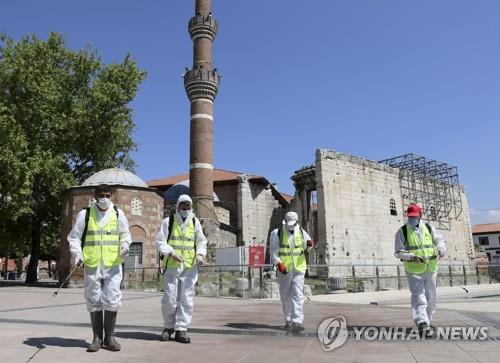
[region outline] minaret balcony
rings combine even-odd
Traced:
[[[197,69],[190,70],[184,74],[184,86],[188,97],[191,102],[194,100],[202,98],[214,101],[219,87],[221,75],[215,70],[211,70],[199,68]]]
[[[200,15],[196,15],[190,19],[189,24],[189,31],[191,38],[193,41],[198,38],[208,38],[213,42],[215,38],[217,30],[217,21],[210,15],[206,16]]]

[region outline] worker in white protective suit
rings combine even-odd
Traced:
[[[408,282],[411,295],[412,316],[415,323],[420,330],[431,326],[432,317],[436,309],[436,283],[438,267],[438,258],[443,258],[446,253],[446,246],[443,237],[438,233],[436,229],[429,224],[421,222],[422,210],[417,204],[411,204],[407,210],[407,222],[397,232],[395,238],[395,256],[402,260],[408,278]]]
[[[207,252],[207,240],[203,232],[200,222],[193,213],[191,198],[183,193],[178,199],[175,212],[163,220],[156,238],[157,248],[160,254],[164,256],[163,261],[165,267],[164,278],[164,293],[161,303],[162,312],[164,320],[164,329],[159,340],[165,341],[172,340],[171,336],[175,332],[174,340],[181,343],[190,343],[190,339],[187,335],[187,328],[192,319],[195,287],[198,277],[197,265],[202,265]]]
[[[280,289],[280,296],[282,303],[285,321],[285,329],[297,332],[304,330],[303,322],[304,318],[303,311],[303,300],[304,278],[307,267],[307,264],[305,252],[310,250],[314,246],[314,242],[308,234],[298,223],[298,216],[296,212],[288,212],[286,215],[281,227],[273,230],[270,235],[270,255],[272,263],[277,266]]]
[[[67,237],[75,265],[84,264],[84,294],[88,312],[89,310],[93,332],[93,340],[86,351],[97,352],[101,347],[113,351],[119,351],[122,347],[114,338],[114,332],[117,314],[121,303],[121,296],[120,285],[122,278],[122,258],[128,255],[131,238],[128,221],[122,210],[117,208],[112,201],[112,189],[106,185],[99,185],[94,192],[96,203],[90,207],[84,209],[78,213],[75,224]]]

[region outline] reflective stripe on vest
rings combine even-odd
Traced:
[[[191,220],[187,223],[185,231],[182,231],[181,226],[178,222],[176,217],[172,216],[169,220],[169,223],[173,223],[172,230],[167,242],[174,250],[175,254],[182,257],[184,261],[183,264],[185,270],[194,266],[196,256],[195,243],[195,228]],[[179,264],[171,258],[166,258],[166,268],[177,268]]]
[[[112,210],[106,225],[101,229],[97,220],[96,207],[94,206],[87,211],[90,213],[88,222],[87,231],[85,237],[85,244],[83,250],[83,254],[85,266],[90,267],[96,267],[100,264],[106,267],[118,266],[121,264],[120,251],[120,237],[118,227],[118,220],[115,212]]]
[[[419,236],[410,225],[407,225],[407,240],[405,243],[405,249],[412,252],[415,255],[428,260],[427,262],[407,261],[402,261],[406,272],[413,274],[422,274],[428,272],[437,272],[437,259],[428,259],[437,255],[436,249],[433,243],[431,232],[423,225],[419,228],[423,228],[423,241],[420,240]]]
[[[279,257],[281,261],[285,264],[287,270],[292,271],[294,270],[300,272],[305,273],[307,266],[305,255],[303,247],[303,239],[301,230],[297,230],[294,234],[294,248],[292,251],[289,241],[290,234],[287,228],[283,225],[281,232],[281,237],[279,249]]]

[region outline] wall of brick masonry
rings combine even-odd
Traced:
[[[266,244],[269,235],[272,230],[280,225],[286,211],[272,194],[271,190],[265,186],[257,183],[250,183],[246,174],[239,177],[238,194],[238,201],[239,213],[238,227],[241,229],[240,234],[240,241],[244,241],[245,245],[252,244]]]
[[[223,222],[229,224],[233,226],[237,226],[237,210],[238,198],[237,193],[238,187],[236,183],[233,184],[223,185],[214,185],[214,191],[218,197],[224,208],[228,210],[230,214],[229,219],[230,217],[229,223]]]
[[[330,264],[368,264],[399,263],[394,257],[394,235],[405,220],[405,216],[399,181],[399,171],[383,164],[329,150],[319,149],[316,153],[316,171],[318,198],[318,218],[319,238],[317,250],[319,262]],[[448,244],[448,259],[455,262],[471,263],[475,257],[472,242],[467,199],[462,189],[463,212],[457,221],[451,221],[450,230],[440,230]],[[395,200],[397,215],[390,215],[390,199]]]
[[[230,211],[224,207],[215,205],[214,210],[217,217],[217,220],[221,223],[223,223],[229,225],[230,223]]]
[[[146,268],[156,267],[158,263],[158,256],[155,242],[155,238],[163,218],[163,198],[152,190],[116,189],[114,199],[115,203],[124,211],[128,219],[133,241],[142,243],[143,249],[142,267],[148,267]],[[142,214],[138,215],[132,213],[132,208],[131,203],[134,198],[139,198],[142,203]]]
[[[448,258],[452,261],[467,263],[468,262],[474,264],[476,257],[472,235],[472,228],[470,222],[468,201],[464,190],[462,186],[459,186],[460,190],[463,210],[460,216],[455,220],[450,221],[451,225],[449,230],[443,230],[441,231],[448,244]]]
[[[234,231],[226,230],[222,228],[216,228],[213,233],[208,236],[208,241],[207,258],[208,262],[213,263],[215,262],[215,249],[218,248],[234,247],[237,246],[237,240],[238,234]]]

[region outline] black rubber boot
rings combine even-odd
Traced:
[[[89,352],[96,352],[101,349],[103,342],[103,312],[101,311],[90,312],[90,316],[93,333],[93,339],[92,343],[88,345],[87,350]]]
[[[114,334],[117,312],[113,311],[104,311],[104,331],[105,335],[104,340],[103,347],[111,351],[120,351],[121,346],[115,339],[113,334]]]
[[[185,331],[176,331],[175,334],[175,341],[186,344],[191,342],[190,338],[187,336],[187,332]]]
[[[164,329],[160,337],[160,341],[167,341],[172,340],[171,336],[174,332],[174,329]]]
[[[429,325],[425,322],[420,322],[417,327],[418,327],[418,331],[420,336],[423,337],[424,335],[426,336],[429,329]]]
[[[421,322],[417,324],[417,327],[419,331],[423,331],[421,330],[428,328],[429,326],[427,322]]]

